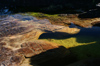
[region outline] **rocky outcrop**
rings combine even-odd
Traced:
[[[0,65],[3,66],[20,66],[22,64],[23,66],[23,62],[25,59],[25,57],[32,58],[33,63],[34,63],[38,64],[38,61],[40,61],[39,63],[40,63],[56,58],[60,58],[65,56],[70,53],[66,48],[62,47],[59,45],[54,43],[48,42],[41,40],[37,40],[42,33],[51,32],[63,32],[67,34],[75,34],[79,32],[81,30],[77,28],[71,28],[64,26],[52,25],[49,21],[45,19],[43,20],[39,20],[34,17],[30,16],[25,16],[18,14],[14,14],[16,15],[4,16],[0,17]]]

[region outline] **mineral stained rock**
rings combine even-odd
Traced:
[[[14,14],[16,15],[5,16],[1,16],[0,19],[0,66],[20,66],[20,65],[23,61],[25,58],[23,57],[31,57],[29,58],[36,56],[36,57],[32,59],[39,61],[37,60],[47,59],[43,61],[46,61],[52,59],[56,57],[63,57],[65,53],[69,53],[69,51],[63,47],[64,48],[60,48],[60,46],[54,43],[48,42],[41,40],[37,40],[42,33],[51,32],[63,32],[67,34],[75,34],[79,32],[81,30],[77,28],[71,28],[64,26],[52,25],[49,21],[45,19],[43,20],[39,20],[34,17],[30,16],[25,16],[18,14]],[[39,57],[38,59],[36,55],[40,56]],[[52,49],[57,49],[55,50]],[[51,51],[48,50],[53,50]],[[41,54],[42,53],[44,54]]]

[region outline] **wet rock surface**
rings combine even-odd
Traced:
[[[39,20],[34,17],[30,16],[24,16],[19,14],[15,14],[15,15],[6,16],[0,17],[0,66],[20,66],[22,64],[23,66],[23,61],[24,61],[26,57],[31,58],[32,58],[33,63],[37,63],[35,64],[41,63],[51,59],[64,57],[66,55],[70,53],[70,51],[63,47],[61,49],[60,45],[58,45],[54,43],[48,42],[41,40],[37,40],[42,33],[51,32],[63,32],[67,34],[75,34],[79,32],[81,30],[77,28],[71,28],[64,26],[52,25],[49,21],[45,19],[43,20]],[[44,58],[44,61],[43,60]]]

